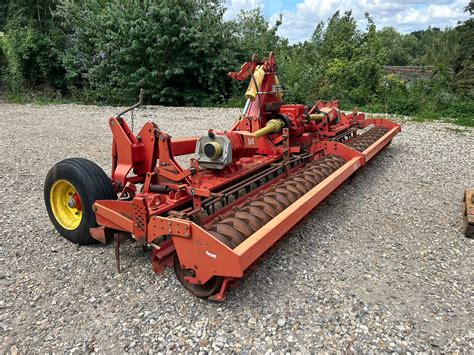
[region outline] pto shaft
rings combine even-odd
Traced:
[[[278,133],[282,130],[285,125],[284,121],[280,119],[270,119],[266,124],[266,126],[252,133],[258,138],[259,138],[268,134],[274,133]]]

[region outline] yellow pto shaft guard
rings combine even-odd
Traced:
[[[252,101],[254,101],[260,88],[265,75],[265,72],[262,66],[257,66],[257,67],[254,72],[251,76],[249,85],[247,90],[245,94],[245,99],[249,99]]]
[[[282,120],[278,119],[270,119],[266,124],[266,126],[254,132],[253,134],[258,138],[271,133],[277,133],[281,131],[285,124],[286,123]]]

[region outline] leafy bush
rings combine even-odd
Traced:
[[[4,48],[3,50],[4,44],[3,37],[3,33],[0,33],[0,87],[2,82],[2,81],[6,64],[6,59],[4,53]]]
[[[392,74],[389,74],[382,77],[378,87],[378,92],[377,92],[379,99],[378,103],[379,105],[375,107],[376,112],[399,113],[407,115],[414,111],[415,107],[410,98],[409,90],[406,83],[396,75]]]
[[[5,28],[5,32],[3,40],[3,49],[8,62],[4,75],[4,79],[8,89],[13,93],[35,90],[39,88],[53,92],[64,90],[64,78],[65,72],[61,64],[60,56],[63,50],[63,39],[62,35],[55,25],[52,16],[51,10],[55,6],[48,1],[38,1],[22,0],[9,3],[9,15]]]
[[[311,100],[315,100],[314,93],[317,80],[319,76],[318,65],[318,56],[313,44],[309,43],[305,43],[298,46],[284,47],[276,51],[278,67],[278,75],[280,80],[284,85],[286,91],[284,95],[284,101],[291,103],[306,103]]]
[[[208,105],[214,102],[223,100],[228,96],[229,82],[226,78],[226,73],[235,61],[234,51],[227,45],[231,37],[230,26],[222,21],[223,9],[220,5],[208,2],[162,0],[158,2],[126,2],[115,0],[107,2],[98,0],[88,1],[79,6],[76,2],[63,2],[58,13],[63,17],[67,36],[69,50],[63,57],[68,79],[74,92],[84,92],[87,98],[97,101],[111,103],[128,103],[134,100],[140,88],[144,88],[149,95],[146,99],[153,103],[173,105]]]
[[[233,34],[232,39],[235,42],[236,54],[240,57],[236,59],[240,62],[250,60],[253,54],[257,54],[261,58],[267,57],[270,51],[276,51],[283,46],[288,46],[288,41],[278,36],[277,31],[281,23],[281,18],[272,26],[266,21],[260,8],[257,8],[249,11],[245,11],[241,10],[236,20],[230,22]]]

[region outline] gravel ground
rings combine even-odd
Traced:
[[[348,181],[290,233],[229,295],[225,303],[214,303],[194,298],[181,287],[171,270],[157,277],[153,274],[147,254],[138,245],[128,242],[122,248],[122,274],[116,274],[112,246],[79,247],[62,239],[49,222],[43,203],[42,186],[47,171],[56,161],[69,157],[87,157],[109,171],[111,136],[105,120],[119,108],[70,105],[46,106],[17,105],[3,103],[0,107],[0,192],[4,197],[0,202],[1,244],[0,269],[1,295],[1,353],[64,352],[235,351],[371,351],[474,351],[473,240],[465,239],[461,232],[460,203],[464,187],[474,186],[474,131],[445,124],[420,124],[404,122],[402,134],[366,168]],[[227,128],[240,110],[154,107],[137,111],[135,128],[152,118],[161,128],[176,136],[204,134],[208,128]]]

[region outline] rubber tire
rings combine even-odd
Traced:
[[[96,164],[88,160],[81,158],[71,158],[60,161],[51,168],[46,177],[44,185],[44,198],[47,211],[50,218],[56,230],[66,239],[76,244],[85,245],[92,244],[97,242],[90,234],[90,228],[98,226],[95,215],[92,209],[93,203],[97,200],[117,200],[117,195],[114,190],[110,180],[101,168]],[[64,179],[70,182],[75,188],[81,200],[82,208],[82,219],[79,227],[74,230],[68,230],[62,227],[56,219],[52,211],[50,201],[50,192],[54,182],[61,179]]]

